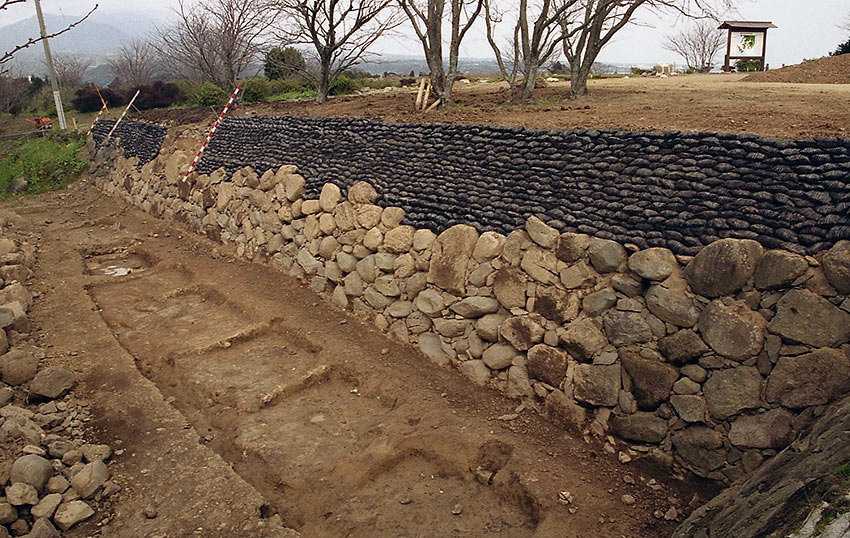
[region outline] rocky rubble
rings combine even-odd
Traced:
[[[62,366],[46,365],[46,354],[32,343],[32,327],[26,313],[35,299],[25,286],[35,259],[35,249],[25,243],[19,244],[2,234],[0,238],[0,355],[0,496],[0,536],[27,536],[33,538],[60,537],[61,533],[92,517],[96,507],[121,489],[110,477],[106,463],[113,453],[110,446],[86,443],[84,425],[91,417],[86,402],[77,399],[71,392],[75,384],[74,373]]]
[[[289,164],[260,174],[247,166],[230,175],[223,169],[182,180],[171,156],[163,155],[138,169],[138,159],[128,159],[111,148],[95,155],[94,183],[159,217],[173,218],[234,249],[237,256],[268,263],[306,281],[315,292],[369,320],[401,342],[415,346],[434,363],[455,367],[475,384],[501,390],[570,431],[599,436],[612,454],[620,449],[717,480],[732,481],[749,473],[786,446],[821,410],[850,389],[850,300],[842,290],[849,270],[846,240],[815,256],[766,249],[754,240],[725,238],[714,241],[691,258],[658,246],[650,249],[574,232],[561,233],[543,218],[530,217],[524,225],[505,234],[460,224],[435,231],[408,225],[405,209],[377,205],[377,189],[360,181],[344,191],[328,182],[311,199],[305,178]]]

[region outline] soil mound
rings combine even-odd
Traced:
[[[799,64],[793,65],[770,71],[753,73],[742,80],[746,82],[802,83],[821,84],[850,84],[850,53],[845,55],[826,57],[815,60],[809,60]]]

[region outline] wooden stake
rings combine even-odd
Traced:
[[[416,99],[415,108],[417,110],[421,109],[422,105],[422,99],[426,83],[426,79],[421,77],[417,95]]]
[[[426,113],[431,111],[438,107],[441,103],[441,99],[437,99],[434,103],[429,106],[425,111]]]
[[[431,87],[431,83],[429,79],[425,90],[425,92],[424,99],[422,103],[421,109],[423,110],[427,107],[429,99],[430,99]]]

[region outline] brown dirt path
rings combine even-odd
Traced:
[[[623,466],[596,441],[572,437],[495,392],[470,386],[457,372],[437,368],[415,350],[395,343],[346,313],[335,310],[298,282],[263,265],[237,261],[222,248],[185,232],[178,224],[158,220],[102,195],[83,182],[67,190],[25,200],[14,210],[26,218],[26,230],[38,237],[40,251],[34,286],[41,293],[32,313],[50,360],[74,368],[92,405],[97,439],[125,450],[109,467],[124,487],[107,522],[83,524],[72,536],[287,536],[283,523],[307,536],[487,536],[642,537],[669,536],[675,524],[652,515],[675,505],[681,513],[698,490],[704,501],[710,490],[672,479],[637,461]],[[557,501],[562,490],[572,494],[571,506]],[[620,501],[624,493],[638,500],[629,507]],[[144,509],[155,507],[156,517],[146,518]]]

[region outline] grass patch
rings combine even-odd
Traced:
[[[88,160],[80,156],[80,150],[86,145],[83,134],[51,134],[43,138],[0,142],[0,200],[7,199],[6,189],[15,178],[23,177],[29,184],[26,194],[37,194],[64,187],[77,178],[89,165]]]
[[[304,90],[300,90],[287,92],[273,95],[268,98],[268,101],[291,100],[296,99],[315,98],[317,94],[316,90],[309,89]]]

